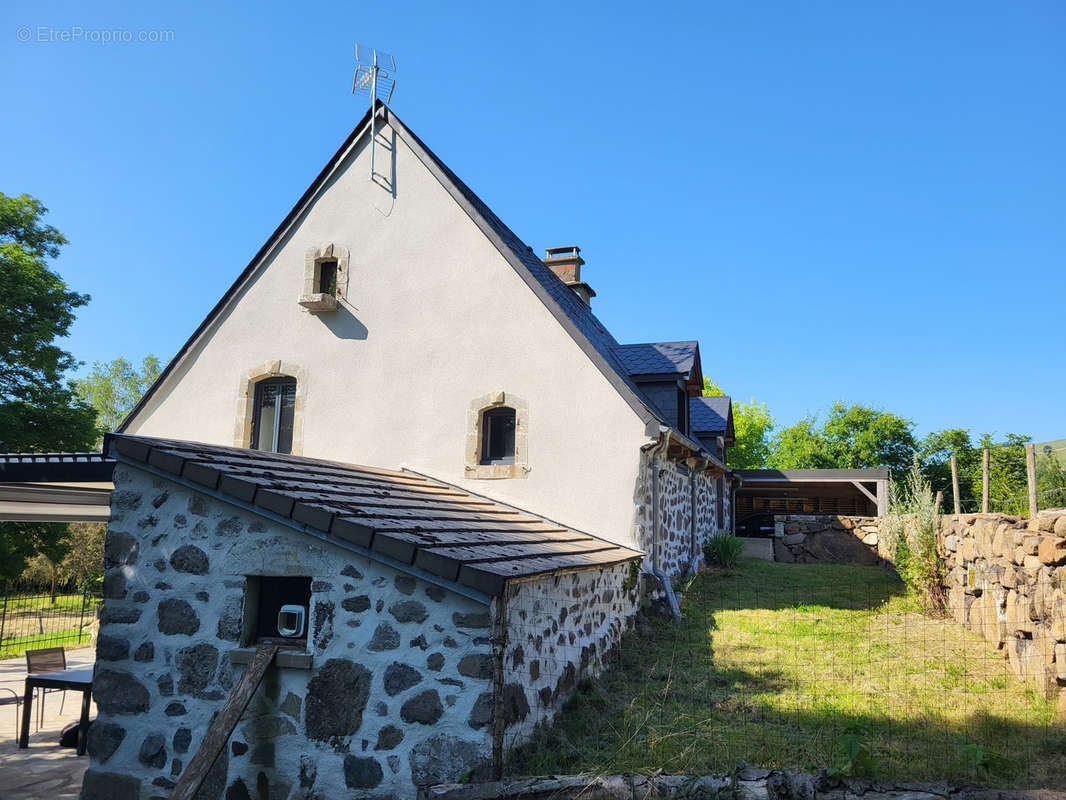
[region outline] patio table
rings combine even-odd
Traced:
[[[29,674],[26,679],[21,732],[18,744],[18,748],[27,748],[29,743],[29,722],[32,716],[31,712],[33,695],[36,688],[45,688],[81,691],[83,696],[77,747],[77,755],[85,755],[93,675],[93,667],[80,667],[48,673],[39,673]]]

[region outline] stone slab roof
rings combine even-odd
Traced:
[[[690,427],[693,432],[698,433],[724,434],[727,430],[731,404],[731,398],[727,396],[702,396],[689,399],[690,416]]]
[[[500,595],[507,580],[566,571],[600,568],[642,557],[642,553],[542,519],[415,474],[253,450],[155,438],[112,434],[105,440],[105,452],[122,462],[147,466],[194,489],[203,490],[242,507],[288,521],[295,527],[308,527],[345,546],[384,556],[399,569],[411,568],[489,595]]]
[[[698,342],[692,341],[674,342],[648,343],[620,345],[614,348],[614,354],[629,376],[648,375],[675,374],[689,376],[698,355]]]

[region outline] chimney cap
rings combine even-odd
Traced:
[[[580,247],[576,246],[559,247],[547,248],[545,260],[565,259],[569,260],[573,259],[582,260],[580,256]]]

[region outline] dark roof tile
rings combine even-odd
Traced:
[[[126,463],[150,465],[188,483],[195,489],[219,475],[217,492],[225,498],[314,529],[347,546],[354,545],[487,594],[500,594],[507,579],[570,569],[601,567],[638,558],[641,553],[410,473],[200,443],[111,434],[105,442],[105,450]]]

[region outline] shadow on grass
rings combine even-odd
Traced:
[[[698,773],[729,772],[740,758],[760,767],[814,770],[842,763],[844,734],[858,727],[871,752],[874,777],[921,781],[964,779],[991,786],[1052,787],[1066,786],[1066,733],[1047,704],[1018,682],[989,677],[985,652],[972,664],[931,640],[902,641],[896,628],[874,628],[871,621],[906,616],[903,585],[882,568],[841,565],[791,565],[746,561],[732,572],[702,572],[684,598],[682,623],[646,622],[624,638],[618,662],[596,681],[584,681],[552,728],[539,729],[532,741],[512,753],[507,770],[514,775],[638,772]],[[976,652],[988,648],[975,638],[963,642]],[[953,626],[951,621],[924,620],[919,624]],[[994,669],[1005,669],[996,653]],[[982,696],[973,687],[987,686]]]

